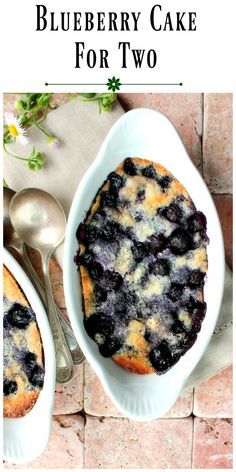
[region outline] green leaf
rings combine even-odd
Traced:
[[[117,98],[117,97],[116,93],[111,93],[107,92],[109,93],[103,93],[99,94],[98,99],[103,99],[101,100],[105,99],[109,101],[111,103],[115,102]]]
[[[96,96],[96,93],[78,93],[78,95],[88,99],[93,98]]]
[[[11,143],[15,141],[15,139],[10,133],[8,134],[4,137],[4,143],[7,144]]]
[[[37,99],[37,103],[39,106],[46,107],[48,106],[49,102],[53,95],[52,93],[42,93],[44,94],[40,94],[40,95]]]
[[[33,149],[29,158],[27,162],[27,164],[30,170],[35,170],[33,171],[40,170],[41,170],[44,165],[45,161],[45,159],[41,152],[36,151],[35,147],[33,147]]]
[[[27,122],[28,124],[29,119],[26,114],[26,112],[25,112],[21,114],[20,114],[17,116],[21,125],[24,126]]]
[[[28,111],[34,107],[37,103],[37,98],[42,94],[34,93],[26,93],[23,99],[24,100],[26,104],[26,108],[24,108]]]
[[[100,105],[100,110],[105,111],[110,111],[112,107],[111,103],[105,103],[101,102]]]

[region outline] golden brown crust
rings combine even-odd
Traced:
[[[13,401],[12,398],[8,397],[4,398],[4,402],[3,411],[4,417],[13,418],[19,418],[24,416],[32,409],[36,402],[38,398],[40,392],[37,390],[38,391],[30,392],[22,392],[17,394],[17,401]]]
[[[28,381],[24,372],[20,371],[17,363],[13,358],[4,369],[4,377],[5,377],[11,380],[17,380],[18,389],[16,393],[8,396],[4,396],[3,407],[3,411],[4,417],[13,418],[22,417],[31,410],[36,402],[40,392],[40,388],[35,388],[33,391],[25,390],[25,386]],[[12,339],[14,346],[20,346],[23,336],[28,350],[36,354],[37,363],[41,365],[43,362],[43,352],[40,334],[36,322],[31,322],[27,329],[23,331],[20,329],[20,333],[12,331]],[[13,276],[8,269],[4,265],[3,270],[3,293],[10,305],[17,302],[24,306],[29,307],[29,304],[24,294]]]
[[[113,360],[119,365],[129,371],[135,373],[142,375],[146,374],[155,373],[155,371],[148,361],[147,359],[140,355],[140,356],[136,355],[138,356],[133,355],[131,358],[129,352],[124,352],[126,353],[118,354],[113,356]]]
[[[3,294],[7,297],[9,301],[16,302],[18,302],[25,306],[29,306],[28,302],[23,293],[20,289],[15,279],[7,268],[4,265],[3,270]]]
[[[83,291],[84,307],[86,315],[87,317],[91,314],[93,306],[94,298],[93,287],[93,283],[86,268],[82,266],[80,267],[81,275],[83,283]]]
[[[113,355],[113,360],[119,365],[132,372],[139,374],[148,374],[156,372],[149,361],[148,354],[148,344],[145,339],[142,330],[137,334],[136,327],[132,331],[132,338],[128,333],[126,341],[130,347],[130,350]],[[159,176],[168,176],[173,178],[167,196],[165,192],[158,194],[151,193],[150,197],[146,196],[145,203],[147,211],[151,211],[157,207],[167,206],[175,200],[179,195],[183,195],[188,202],[192,205],[192,201],[184,186],[174,178],[173,174],[164,167],[158,163],[155,163],[146,159],[132,158],[132,162],[140,166],[147,166],[151,164],[156,170]],[[89,317],[94,311],[95,306],[94,285],[87,269],[81,264],[80,269],[84,300],[85,316]],[[110,185],[106,182],[99,191],[91,207],[86,219],[88,224],[100,205],[100,196],[102,191],[107,190]],[[206,272],[207,266],[206,250],[202,249],[196,255],[195,259],[192,263],[192,267],[202,267]],[[113,171],[122,176],[124,175],[123,162]],[[203,290],[199,288],[198,295],[198,300],[203,301]],[[133,179],[134,184],[141,178],[136,175]],[[84,246],[80,244],[80,254],[84,253]],[[124,211],[122,217],[127,219],[129,216]],[[129,198],[132,198],[133,189],[131,186]],[[179,263],[181,266],[181,257],[179,257]]]

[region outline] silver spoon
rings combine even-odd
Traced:
[[[41,256],[49,321],[54,340],[56,355],[56,381],[59,383],[65,383],[70,381],[73,376],[73,362],[69,348],[63,331],[59,321],[53,297],[49,275],[49,261],[53,252],[64,239],[66,224],[66,220],[64,212],[61,206],[57,200],[45,191],[34,188],[28,188],[17,192],[12,198],[9,209],[9,213],[12,224],[19,237],[29,246],[39,251]]]
[[[9,214],[9,208],[12,197],[15,195],[15,191],[14,191],[8,187],[3,187],[3,231],[4,245],[18,261],[22,266],[27,275],[35,287],[41,298],[44,306],[46,302],[45,291],[42,283],[34,269],[28,256],[26,251],[24,242],[23,242],[15,231],[12,225]],[[85,361],[85,357],[79,346],[69,323],[57,306],[56,307],[58,316],[70,348],[71,353],[74,365],[82,365]]]

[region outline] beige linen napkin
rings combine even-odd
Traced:
[[[38,129],[33,126],[29,131],[29,135],[37,150],[43,152],[46,157],[46,165],[41,171],[35,172],[30,171],[23,163],[12,158],[7,155],[4,156],[4,176],[10,188],[17,190],[27,187],[36,187],[41,188],[51,193],[61,202],[67,215],[68,215],[75,191],[82,176],[86,170],[94,160],[107,133],[116,120],[124,113],[118,102],[110,113],[106,112],[99,113],[97,103],[89,103],[73,100],[48,114],[45,124],[47,130],[59,138],[61,145],[57,150],[51,149]],[[186,388],[191,387],[200,381],[214,374],[230,364],[232,359],[232,275],[230,270],[226,267],[225,289],[223,303],[215,332],[205,354],[187,382]],[[14,144],[11,148],[13,153],[17,152],[22,155],[30,153],[31,149],[30,144],[24,147]],[[60,246],[55,255],[60,265],[62,265],[63,246]]]

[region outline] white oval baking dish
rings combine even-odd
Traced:
[[[81,180],[75,195],[69,216],[65,241],[64,254],[64,282],[66,302],[72,326],[78,341],[86,357],[101,381],[105,390],[119,411],[128,417],[137,420],[151,420],[162,416],[170,409],[177,399],[187,379],[205,351],[212,335],[220,309],[223,291],[224,279],[224,248],[221,227],[214,203],[205,183],[190,159],[182,142],[174,127],[166,117],[157,111],[141,108],[130,111],[122,116],[111,129],[107,135],[95,160]],[[89,338],[84,329],[80,279],[77,269],[73,259],[78,247],[76,232],[78,225],[83,219],[97,191],[109,173],[127,157],[138,157],[145,158],[158,162],[170,170],[181,183],[185,186],[197,208],[206,215],[208,224],[208,234],[210,241],[208,248],[208,260],[209,266],[204,293],[207,304],[207,312],[196,342],[190,350],[166,374],[159,376],[155,374],[141,376],[127,372],[112,361],[101,356],[95,343]]]
[[[3,262],[15,278],[24,293],[36,315],[37,322],[40,332],[44,351],[45,373],[44,384],[36,403],[30,412],[23,417],[14,419],[10,418],[4,418],[3,423],[3,452],[4,460],[17,464],[21,464],[31,461],[40,455],[47,445],[50,436],[55,384],[55,356],[54,345],[50,328],[45,311],[37,293],[26,275],[18,263],[8,251],[4,248],[3,257]]]

